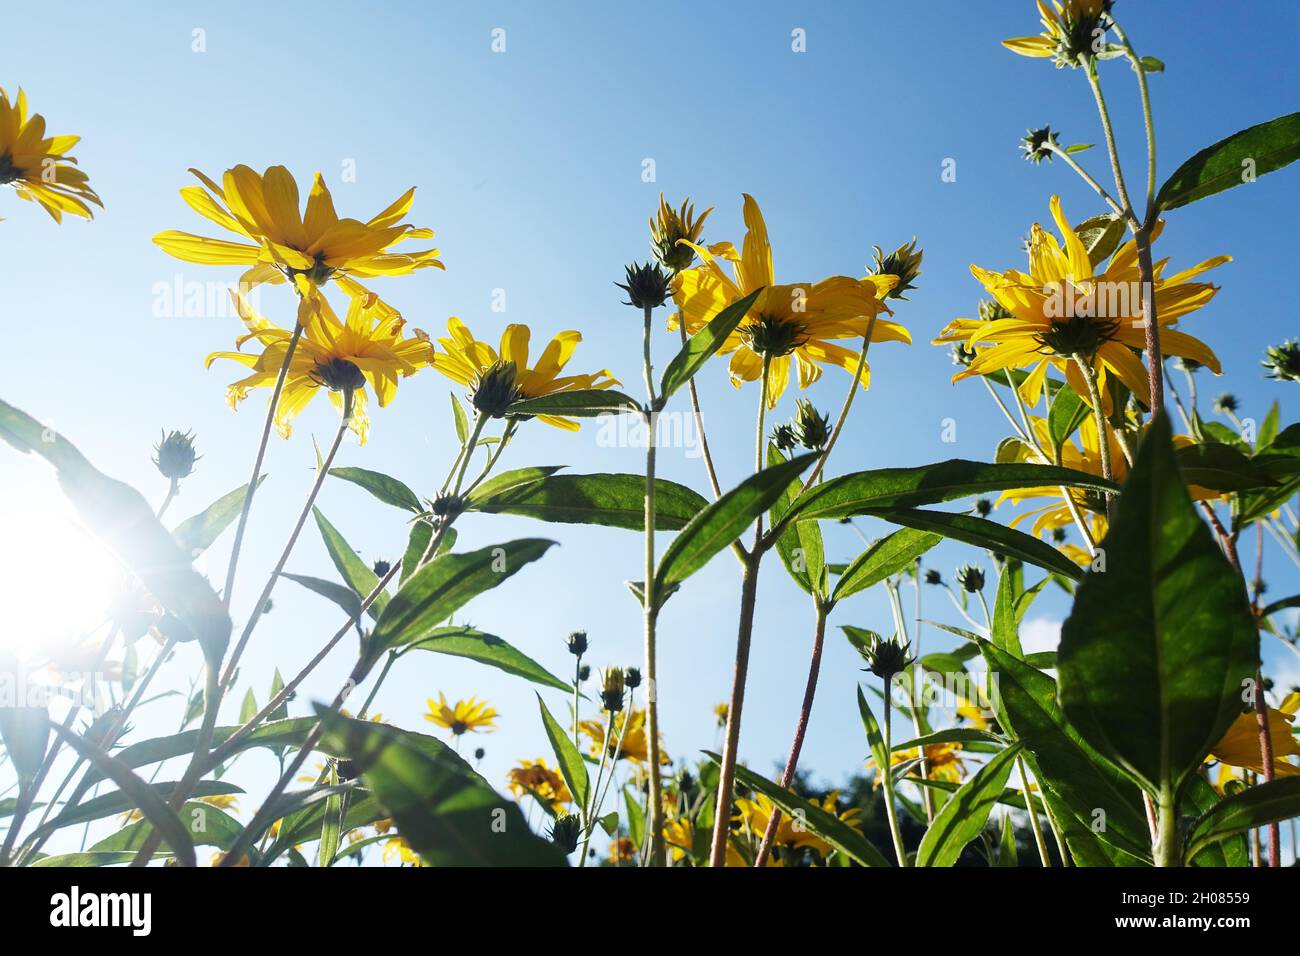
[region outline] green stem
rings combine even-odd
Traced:
[[[1020,777],[1030,824],[1043,868],[1050,868],[1052,864],[1050,856],[1041,828],[1036,807],[1033,800],[1026,768],[1022,758],[1017,755],[1016,764]]]
[[[1158,829],[1157,837],[1153,850],[1154,862],[1156,867],[1177,867],[1182,866],[1180,837],[1174,796],[1171,789],[1165,787],[1159,796],[1157,813]]]
[[[654,387],[651,349],[652,307],[644,306],[643,369],[647,398],[644,416],[647,432],[645,465],[643,599],[644,661],[647,688],[646,701],[646,722],[649,790],[650,866],[666,867],[666,850],[663,833],[662,781],[660,763],[656,633],[658,606],[658,597],[655,586],[656,466],[658,404]]]
[[[898,864],[902,869],[910,866],[903,842],[895,807],[892,765],[892,707],[891,690],[887,681],[884,688],[884,711],[883,726],[884,748],[886,756],[885,766],[881,768],[886,814]]]
[[[1108,432],[1108,424],[1105,416],[1094,370],[1088,361],[1079,353],[1075,353],[1072,357],[1084,380],[1086,385],[1098,435],[1098,447],[1102,476],[1108,481],[1113,481],[1113,473]],[[1108,491],[1106,495],[1108,513],[1113,512],[1114,495]]]

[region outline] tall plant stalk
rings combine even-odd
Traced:
[[[659,404],[654,385],[651,346],[652,318],[653,307],[647,303],[644,307],[643,370],[647,399],[643,413],[646,429],[646,441],[644,513],[644,552],[643,607],[644,662],[646,685],[646,722],[649,787],[648,825],[650,829],[650,866],[666,866],[666,851],[663,833],[662,782],[660,763],[656,632],[659,598],[655,585],[656,468],[657,431]]]

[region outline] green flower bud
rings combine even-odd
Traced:
[[[876,275],[887,275],[898,276],[899,283],[887,294],[886,298],[907,299],[902,293],[915,288],[914,281],[920,274],[920,268],[923,257],[923,250],[916,250],[917,239],[914,237],[910,243],[901,245],[894,251],[886,255],[879,246],[874,247],[874,266],[871,272]]]
[[[811,451],[818,451],[824,448],[830,437],[829,415],[820,415],[809,400],[798,399],[796,403],[796,416],[792,424],[795,436],[804,448]]]
[[[1270,371],[1268,377],[1281,381],[1285,380],[1295,382],[1300,382],[1300,344],[1295,341],[1289,340],[1280,346],[1270,346],[1267,350],[1267,357],[1261,364]]]
[[[517,379],[518,373],[514,361],[498,361],[483,371],[475,384],[471,397],[472,404],[482,414],[495,418],[504,417],[513,403],[519,398]]]
[[[983,590],[985,583],[984,572],[978,567],[970,565],[963,565],[957,572],[957,581],[964,590],[970,593],[975,593]]]
[[[194,464],[198,460],[193,443],[193,432],[181,432],[175,430],[166,434],[154,448],[153,462],[163,476],[176,482],[187,477],[192,473]]]
[[[671,285],[669,277],[658,264],[647,263],[641,265],[633,264],[625,267],[626,283],[614,283],[628,293],[629,300],[626,304],[639,308],[658,308],[671,297]]]

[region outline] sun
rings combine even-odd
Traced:
[[[0,577],[6,597],[4,618],[0,628],[0,653],[36,660],[54,656],[81,644],[106,621],[112,601],[124,575],[106,548],[81,525],[69,506],[60,498],[52,496],[14,497],[0,514]]]

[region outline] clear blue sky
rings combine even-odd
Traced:
[[[1036,9],[1026,3],[755,3],[733,12],[721,5],[318,3],[308,9],[261,3],[18,6],[7,14],[0,42],[1,85],[24,88],[53,131],[83,136],[76,153],[107,206],[94,222],[54,226],[39,209],[0,192],[0,315],[5,332],[0,395],[63,430],[98,466],[159,500],[166,488],[148,460],[160,428],[194,429],[203,459],[171,513],[182,518],[246,480],[262,414],[258,399],[232,415],[224,400],[234,366],[202,370],[204,354],[231,346],[232,318],[155,318],[155,283],[234,280],[238,270],[185,266],[149,242],[163,228],[214,232],[177,197],[192,165],[214,175],[232,164],[285,164],[303,181],[321,169],[342,214],[367,218],[412,184],[419,187],[411,221],[434,228],[448,269],[374,284],[415,325],[438,333],[452,313],[492,340],[506,321],[531,324],[535,341],[568,327],[584,332],[574,368],[608,368],[639,392],[638,318],[613,286],[626,262],[647,257],[646,222],[661,191],[716,206],[706,237],[740,242],[740,193],[754,193],[767,216],[779,280],[862,273],[874,243],[890,248],[916,235],[927,252],[920,287],[897,311],[917,341],[873,351],[873,389],[858,403],[832,472],[960,457],[987,458],[1006,429],[978,383],[951,386],[948,351],[926,343],[953,316],[971,314],[981,293],[967,266],[1024,267],[1020,241],[1057,191],[1076,222],[1101,208],[1060,163],[1031,168],[1016,147],[1026,128],[1050,122],[1066,142],[1101,142],[1090,97],[1081,76],[1006,52],[999,40],[1037,31]],[[1296,109],[1298,7],[1286,3],[1124,2],[1115,9],[1140,51],[1161,57],[1169,69],[1152,79],[1163,175],[1215,138]],[[1294,386],[1264,381],[1258,363],[1265,346],[1296,332],[1291,287],[1300,172],[1293,168],[1175,214],[1159,250],[1184,266],[1225,251],[1236,259],[1213,274],[1222,294],[1183,326],[1215,347],[1228,374],[1202,396],[1230,387],[1256,419],[1278,398],[1288,421],[1300,410]],[[460,540],[477,546],[527,535],[554,535],[563,546],[467,610],[473,625],[503,636],[557,672],[571,666],[561,640],[573,628],[590,632],[593,664],[640,662],[638,609],[621,582],[639,577],[640,541],[631,533],[470,515]],[[723,554],[669,603],[662,619],[661,689],[668,751],[678,757],[718,742],[710,710],[729,690],[738,584],[735,562]],[[741,755],[763,772],[786,754],[806,671],[811,610],[774,559],[765,569]],[[378,697],[386,718],[418,730],[426,696],[487,697],[502,713],[500,732],[480,739],[493,783],[517,759],[546,753],[530,685],[470,663],[430,655],[408,658]],[[429,494],[454,454],[445,380],[431,370],[403,384],[393,407],[375,412],[370,444],[345,446],[340,463],[386,471]],[[327,441],[334,415],[322,401],[300,419],[292,442],[274,440],[235,603],[241,618],[281,545],[311,481],[312,435]],[[834,627],[803,763],[822,779],[841,780],[867,752],[852,697],[860,663]],[[263,700],[272,664],[291,674],[338,624],[334,607],[284,582],[242,665]],[[706,368],[699,381],[724,482],[734,485],[752,460],[753,389],[733,392],[720,363]],[[567,463],[575,471],[639,471],[640,451],[599,447],[594,425],[573,436],[533,424],[508,453],[509,465]],[[367,560],[401,554],[403,519],[345,483],[329,484],[320,506]],[[1111,62],[1102,66],[1131,180],[1141,182],[1142,142],[1132,73]],[[44,466],[0,451],[0,510],[11,522],[47,480]],[[889,629],[883,595],[868,594],[840,607],[831,622]],[[701,464],[675,449],[660,456],[665,475],[706,490]],[[288,568],[323,575],[330,565],[310,528]],[[340,653],[309,683],[306,698],[332,694],[349,662]],[[847,377],[833,369],[808,394],[822,408],[839,407]],[[291,294],[279,288],[263,295],[263,308],[282,324],[291,321]],[[1295,570],[1270,551],[1274,593],[1294,592]],[[846,529],[828,528],[831,554],[842,561],[861,547]],[[1045,598],[1031,626],[1049,635],[1065,606]],[[970,552],[947,545],[930,556],[948,578]],[[164,732],[174,719],[161,704],[136,730]],[[956,419],[958,442],[940,442],[942,419]],[[507,313],[491,312],[493,289],[507,290]],[[205,566],[219,578],[226,552],[218,546]],[[793,29],[806,30],[807,53],[791,52]],[[491,52],[492,29],[505,29],[506,53]],[[661,367],[674,351],[665,333],[656,354]],[[956,160],[956,182],[940,180],[944,160]],[[654,159],[658,181],[642,182],[644,159]],[[205,30],[206,52],[192,52],[193,30]],[[340,181],[345,161],[356,161],[356,183]],[[1102,150],[1081,157],[1100,176]]]

